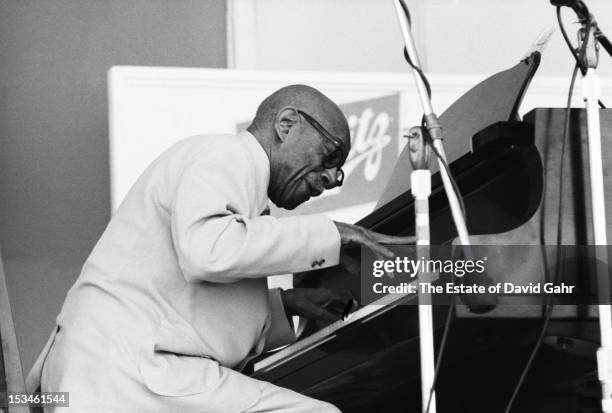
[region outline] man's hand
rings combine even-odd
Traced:
[[[406,236],[404,237],[381,234],[356,225],[333,221],[335,224],[340,234],[342,247],[347,246],[364,246],[370,249],[381,259],[389,259],[394,257],[394,254],[382,244],[394,244],[399,245],[414,244],[417,239],[413,236]]]
[[[339,290],[331,290],[323,288],[295,288],[281,291],[281,296],[286,312],[288,316],[300,316],[312,319],[323,320],[333,322],[338,321],[347,305],[353,298],[349,291]]]

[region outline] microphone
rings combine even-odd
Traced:
[[[571,7],[577,15],[581,23],[585,22],[590,18],[595,28],[594,32],[594,36],[602,47],[607,51],[610,56],[612,56],[612,43],[600,29],[583,1],[579,0],[550,0],[550,3],[555,6],[562,6]]]
[[[578,16],[580,20],[586,20],[590,17],[590,13],[586,5],[580,0],[550,0],[550,3],[555,6],[567,7],[571,7],[575,12]]]

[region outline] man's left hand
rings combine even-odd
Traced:
[[[295,288],[281,291],[281,296],[286,312],[288,316],[300,316],[308,318],[334,322],[339,320],[349,301],[353,300],[352,294],[348,291],[344,290],[333,290],[322,288]]]

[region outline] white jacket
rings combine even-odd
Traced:
[[[162,381],[156,384],[170,392],[175,383],[163,381],[165,376],[159,369],[173,369],[171,363],[161,366],[154,360],[156,355],[168,353],[209,358],[226,367],[240,369],[248,359],[265,349],[285,344],[294,339],[293,332],[285,316],[278,290],[267,290],[266,276],[332,266],[339,262],[340,235],[331,220],[321,215],[278,218],[261,215],[268,203],[269,161],[262,147],[249,132],[236,135],[195,136],[179,142],[164,153],[148,167],[128,193],[86,262],[78,279],[69,292],[57,321],[59,328],[78,335],[79,325],[105,332],[108,343],[94,343],[100,346],[121,344],[134,359],[138,371],[146,376],[151,371],[151,381]],[[53,336],[28,376],[27,385],[31,391],[38,385],[46,355],[53,343]]]

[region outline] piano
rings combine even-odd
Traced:
[[[534,52],[516,65],[485,80],[465,94],[439,117],[447,138],[463,142],[463,154],[449,154],[450,168],[463,196],[467,212],[467,225],[476,245],[556,245],[557,228],[562,225],[562,244],[586,245],[592,242],[586,144],[586,113],[580,109],[572,109],[570,135],[565,152],[561,150],[565,109],[542,108],[533,110],[520,119],[518,109],[540,61],[540,52]],[[252,376],[334,404],[345,412],[371,412],[420,411],[421,404],[417,307],[414,295],[397,299],[388,295],[375,303],[358,308],[348,319],[329,324],[310,322],[296,343],[254,361]],[[541,305],[513,305],[502,300],[495,310],[477,315],[459,301],[451,309],[452,319],[436,386],[438,411],[469,412],[503,411],[542,330],[545,308]],[[599,411],[600,394],[595,357],[599,336],[596,308],[588,305],[555,305],[542,344],[515,402],[513,411]],[[357,223],[381,233],[401,235],[414,234],[414,208],[409,186],[410,165],[407,148],[400,156],[390,180],[374,212]],[[430,199],[431,245],[448,244],[457,236],[440,178],[437,173],[432,176],[432,193]],[[349,289],[357,298],[360,294],[360,280],[338,266],[296,275],[295,286]],[[434,306],[434,332],[438,352],[449,306]],[[602,139],[612,144],[612,110],[601,110]],[[612,211],[612,173],[607,173],[604,181],[609,189],[606,207]],[[612,158],[608,156],[604,162],[604,169],[612,172]],[[558,172],[562,153],[565,158],[563,176]],[[564,208],[559,212],[559,197],[562,185]]]

